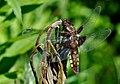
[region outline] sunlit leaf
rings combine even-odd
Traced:
[[[39,4],[47,2],[49,0],[19,0],[22,6],[25,5],[30,5],[35,4]]]
[[[10,39],[5,43],[0,45],[0,54],[1,54],[5,53],[5,50],[11,46],[13,42],[15,42],[19,40],[26,39],[28,38],[29,39],[35,40],[37,38],[34,38],[34,35],[36,35],[40,32],[37,30],[34,31],[33,29],[34,32],[30,32],[33,30],[29,30],[28,32],[28,28],[27,30],[24,30],[20,35],[20,36]],[[27,40],[30,42],[32,40]],[[32,37],[31,38],[31,36],[32,36]]]
[[[25,14],[30,12],[34,10],[40,6],[42,4],[34,4],[30,5],[27,5],[21,6],[21,10],[22,14]],[[6,17],[4,21],[13,19],[14,17],[15,19],[15,15],[12,11],[12,13]]]
[[[10,5],[11,6],[15,15],[20,22],[22,22],[22,18],[21,7],[19,1],[15,0],[6,0],[9,6]]]
[[[34,39],[33,41],[28,40],[29,38],[28,39],[25,39],[19,40],[15,42],[8,48],[7,48],[5,53],[1,55],[4,56],[12,56],[22,54],[26,52],[31,49],[34,45],[34,41],[35,43]],[[36,36],[34,36],[30,37],[30,38],[34,38]]]

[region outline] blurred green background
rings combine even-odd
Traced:
[[[54,22],[60,19],[64,19],[67,18],[71,20],[74,24],[76,28],[79,27],[80,23],[89,15],[96,6],[101,5],[102,9],[101,13],[95,25],[96,28],[109,28],[113,31],[112,32],[109,37],[93,50],[89,52],[86,53],[82,52],[80,54],[80,73],[79,75],[75,75],[68,63],[68,69],[67,84],[120,84],[120,30],[120,3],[119,1],[111,0],[110,1],[106,0],[80,0],[82,1],[76,0],[0,0],[0,84],[33,84],[34,82],[34,78],[31,72],[31,69],[29,65],[29,59],[30,53],[34,47],[36,38],[39,32],[29,33],[31,34],[26,34],[25,30],[28,29],[33,29],[40,30],[45,26]],[[42,38],[41,37],[41,42],[43,42]]]

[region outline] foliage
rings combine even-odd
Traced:
[[[119,40],[120,34],[120,22],[118,18],[120,17],[119,14],[119,10],[120,10],[118,2],[112,0],[110,1],[98,1],[96,4],[96,1],[74,0],[20,0],[0,0],[0,54],[0,84],[24,83],[29,84],[34,82],[34,78],[32,76],[31,70],[29,64],[29,55],[35,44],[36,37],[41,29],[48,24],[50,24],[60,19],[64,19],[67,18],[71,20],[74,24],[76,28],[79,27],[80,23],[91,13],[93,8],[94,9],[96,5],[101,5],[102,7],[102,11],[100,16],[96,23],[95,28],[104,28],[108,27],[111,28],[112,32],[110,36],[104,41],[95,49],[89,52],[81,52],[79,53],[80,57],[80,71],[81,71],[79,75],[75,75],[72,71],[68,62],[68,73],[67,84],[115,84],[120,83],[120,51],[120,38]],[[31,33],[27,33],[26,34],[25,29],[33,29],[37,30]],[[41,38],[40,42],[44,42],[43,38]]]

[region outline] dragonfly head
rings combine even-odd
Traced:
[[[61,29],[65,32],[67,32],[71,35],[75,35],[76,33],[76,31],[73,24],[72,24],[70,20],[66,19],[62,21],[62,23],[63,29]]]

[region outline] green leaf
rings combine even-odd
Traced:
[[[11,67],[15,64],[16,61],[19,56],[16,56],[12,57],[4,57],[0,62],[0,74],[3,74],[9,71]]]
[[[25,14],[30,12],[34,10],[40,6],[42,5],[40,4],[33,4],[31,5],[26,5],[21,7],[21,10],[22,14]],[[15,16],[13,12],[11,14],[6,17],[4,21],[13,19]]]
[[[5,12],[1,12],[0,15],[1,16],[5,16]]]
[[[5,76],[11,79],[13,79],[17,78],[17,72],[8,72],[10,73],[6,73]]]
[[[39,4],[44,3],[49,1],[47,0],[19,0],[19,2],[20,2],[22,6],[27,5],[35,4]]]
[[[6,51],[5,50],[13,43],[7,42],[1,45],[0,46],[0,54],[2,54]]]
[[[34,46],[36,40],[33,40],[36,38],[36,34],[35,36],[32,36],[26,39],[19,40],[15,42],[8,48],[7,48],[5,53],[0,56],[13,56],[23,54],[29,50]]]
[[[5,53],[6,49],[9,48],[13,44],[13,42],[15,42],[19,40],[19,41],[21,40],[24,39],[24,40],[27,39],[28,44],[29,42],[32,42],[30,41],[31,38],[33,38],[32,40],[35,40],[36,38],[33,37],[37,36],[37,34],[39,34],[39,31],[41,31],[41,30],[33,30],[33,33],[32,30],[31,31],[29,30],[29,33],[28,30],[26,31],[21,32],[18,37],[16,37],[8,40],[6,43],[0,45],[0,55],[2,55],[3,53]],[[28,39],[30,39],[28,40]],[[22,35],[23,34],[23,35]],[[26,42],[26,41],[25,41]],[[10,55],[10,54],[9,55]]]
[[[6,6],[6,4],[5,0],[0,0],[0,8],[4,6],[5,4]]]
[[[10,5],[11,6],[14,12],[14,13],[18,20],[22,23],[22,16],[20,4],[18,0],[6,0],[9,6]]]
[[[21,7],[22,11],[22,15],[23,14],[30,12],[34,10],[42,4],[33,4],[31,5],[26,5]]]

